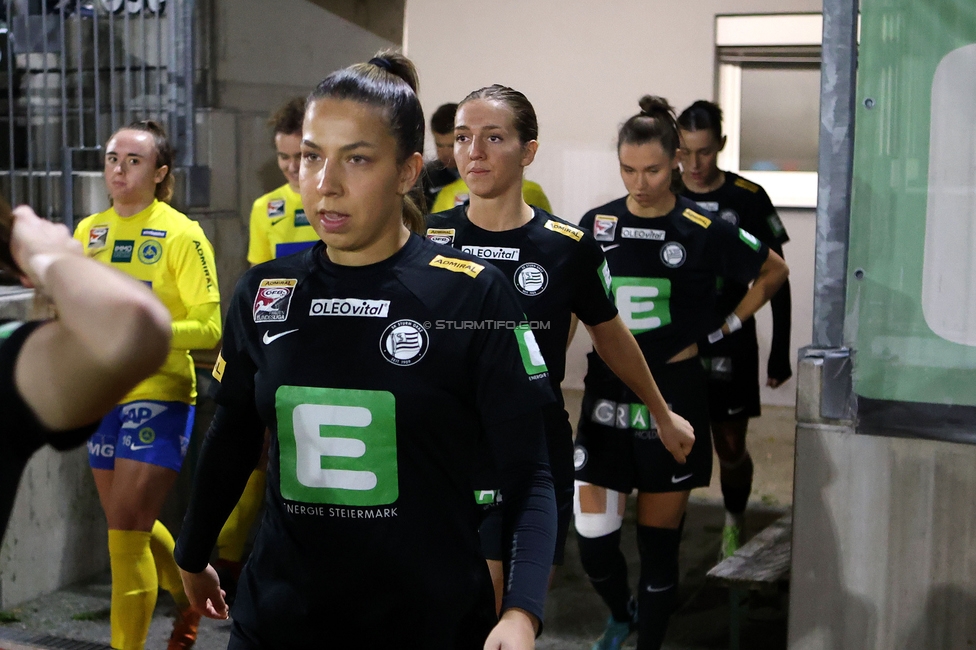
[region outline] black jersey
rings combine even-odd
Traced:
[[[266,512],[235,603],[234,618],[250,629],[269,631],[278,647],[403,647],[454,648],[459,626],[493,613],[490,584],[477,535],[479,516],[472,490],[471,470],[476,449],[491,448],[497,464],[544,457],[540,418],[535,440],[502,440],[497,423],[538,412],[552,397],[531,331],[520,325],[522,310],[498,270],[414,235],[388,260],[359,268],[330,263],[321,243],[303,253],[268,262],[249,270],[239,283],[226,320],[222,352],[215,370],[217,403],[226,410],[255,412],[271,431]],[[176,557],[185,567],[192,545],[181,535]],[[437,329],[438,321],[469,323],[470,327]]]
[[[2,541],[13,505],[20,477],[31,455],[48,442],[59,449],[69,449],[82,444],[95,429],[99,422],[68,432],[52,432],[42,425],[16,388],[14,375],[17,359],[26,340],[41,323],[37,322],[28,323],[0,321],[0,413],[3,419],[0,438],[4,452],[0,455],[0,543]]]
[[[748,232],[778,253],[782,255],[782,245],[789,241],[789,237],[769,197],[762,187],[731,172],[725,172],[725,182],[718,189],[705,193],[696,193],[686,189],[682,194],[699,205],[700,209],[714,213],[727,222]],[[724,277],[719,284],[719,298],[717,302],[717,314],[720,323],[740,303],[748,289],[748,283],[744,284]]]
[[[752,235],[700,209],[698,205],[683,197],[678,197],[674,209],[662,217],[644,218],[633,215],[627,208],[625,196],[586,213],[580,226],[591,231],[606,255],[612,276],[612,292],[621,317],[636,338],[650,366],[664,362],[714,329],[713,315],[716,309],[716,276],[722,276],[746,285],[755,278],[768,255],[768,248]]]
[[[421,175],[420,182],[426,202],[426,209],[431,209],[437,196],[441,189],[460,178],[460,174],[456,168],[449,168],[444,166],[440,161],[436,159],[425,164]]]
[[[609,295],[610,275],[604,255],[592,236],[577,227],[538,208],[533,208],[534,215],[531,221],[520,228],[498,232],[485,230],[472,223],[466,216],[467,205],[427,217],[427,238],[434,242],[446,244],[483,259],[498,267],[515,287],[527,320],[532,323],[538,343],[549,370],[550,383],[557,398],[562,403],[560,385],[564,377],[567,341],[572,313],[584,323],[593,326],[613,319],[618,313]]]

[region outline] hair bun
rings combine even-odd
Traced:
[[[416,68],[412,62],[400,52],[392,49],[387,49],[379,52],[372,58],[367,63],[380,68],[401,79],[409,85],[416,95],[419,91],[419,80]]]
[[[650,116],[663,112],[666,113],[673,113],[673,107],[669,104],[667,100],[662,97],[649,95],[645,95],[639,100],[639,104],[642,114]]]

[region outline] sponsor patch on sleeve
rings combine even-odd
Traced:
[[[520,353],[526,373],[531,377],[536,377],[540,375],[547,374],[548,370],[540,348],[531,329],[526,325],[521,325],[514,330],[519,348]]]
[[[740,228],[738,231],[740,239],[755,251],[758,251],[761,245],[758,239],[751,234]]]
[[[785,233],[785,229],[780,218],[776,212],[774,212],[767,216],[767,222],[770,230],[777,239],[781,238]]]
[[[109,226],[105,225],[93,226],[89,232],[87,249],[92,251],[104,248],[107,246],[107,237],[109,229]]]
[[[734,185],[738,187],[742,188],[752,193],[756,193],[760,190],[759,186],[745,179],[740,177],[735,181]]]
[[[212,372],[212,375],[218,382],[221,381],[224,373],[226,363],[222,356],[222,352],[219,353]]]
[[[287,320],[293,293],[297,283],[297,279],[282,279],[264,279],[260,283],[253,306],[253,318],[255,323],[268,322],[283,322]]]
[[[548,220],[545,225],[545,228],[571,238],[576,241],[580,241],[583,235],[583,231],[577,228],[551,220]]]
[[[605,259],[602,264],[598,268],[598,274],[605,287],[608,296],[611,296],[612,286],[612,278],[608,264]]]
[[[616,231],[618,221],[618,217],[610,215],[598,215],[595,216],[593,229],[594,237],[597,241],[613,241]]]
[[[285,212],[285,199],[275,199],[268,202],[267,207],[267,213],[268,217],[275,217],[284,216]]]
[[[440,268],[455,272],[462,273],[475,279],[484,269],[484,265],[479,264],[466,260],[437,255],[430,261],[429,266]]]
[[[456,231],[454,228],[444,229],[428,228],[426,232],[426,238],[434,243],[446,245],[452,245],[454,240]]]
[[[711,223],[710,219],[690,209],[684,209],[683,216],[704,228],[708,228]]]

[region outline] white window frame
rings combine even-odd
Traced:
[[[740,171],[741,133],[742,62],[719,62],[717,67],[717,100],[723,111],[723,121],[727,144],[717,159],[719,167],[736,173],[763,186],[766,190],[775,206],[787,208],[815,208],[817,203],[818,173],[806,171]],[[801,47],[820,46],[822,42],[822,14],[818,13],[800,14],[740,15],[716,17],[716,48],[789,47]]]

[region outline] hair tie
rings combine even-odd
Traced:
[[[392,72],[392,67],[390,61],[384,58],[374,57],[369,60],[368,63],[385,70],[388,72]]]

